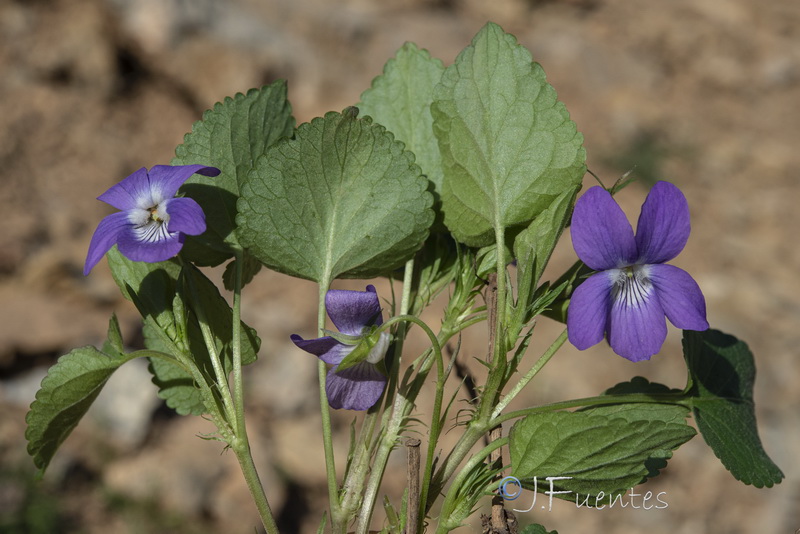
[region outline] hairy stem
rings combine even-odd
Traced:
[[[332,440],[332,430],[329,406],[326,391],[326,382],[327,370],[326,365],[321,359],[318,363],[319,394],[320,402],[320,410],[322,422],[323,443],[326,466],[326,473],[331,519],[334,532],[345,532],[347,519],[343,517],[341,513],[336,474],[334,450]],[[319,284],[318,309],[318,331],[321,336],[324,332],[326,311],[325,306],[325,297],[327,292],[328,284]]]
[[[234,398],[236,437],[232,446],[236,455],[249,490],[258,510],[265,529],[268,534],[273,534],[279,532],[277,526],[253,460],[246,428],[242,371],[241,314],[241,301],[243,258],[243,252],[239,249],[235,255],[234,265],[235,269],[233,306],[232,313],[232,346]]]
[[[557,339],[556,339],[522,379],[513,387],[511,391],[498,402],[492,415],[493,418],[497,418],[500,414],[516,396],[538,373],[567,340],[567,331],[565,328]]]

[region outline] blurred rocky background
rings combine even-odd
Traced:
[[[24,416],[47,366],[74,346],[102,344],[109,314],[117,312],[130,345],[139,343],[139,322],[131,304],[121,298],[103,262],[86,278],[81,272],[91,232],[109,208],[94,198],[139,167],[168,163],[191,124],[219,99],[280,78],[289,79],[289,94],[298,123],[354,103],[403,41],[414,41],[448,64],[487,20],[498,22],[532,51],[585,136],[590,168],[608,183],[632,169],[642,182],[618,196],[634,220],[649,182],[663,178],[680,185],[690,201],[694,233],[676,264],[690,271],[704,289],[711,324],[749,342],[759,369],[755,392],[758,421],[765,448],[787,476],[782,485],[760,490],[736,482],[698,436],[678,451],[667,470],[645,489],[665,493],[668,509],[587,510],[558,501],[550,512],[522,515],[522,524],[536,520],[559,532],[668,533],[789,533],[800,527],[798,456],[800,452],[800,376],[799,187],[800,149],[800,4],[795,0],[639,0],[380,0],[0,0],[0,372],[0,531],[7,533],[169,533],[253,532],[258,519],[232,454],[197,436],[212,430],[206,420],[173,416],[157,398],[144,364],[135,360],[118,370],[91,412],[62,447],[43,481],[35,482],[24,439]],[[260,360],[247,370],[249,414],[256,460],[284,532],[314,532],[326,502],[315,393],[315,360],[288,343],[289,333],[314,334],[316,289],[309,283],[263,271],[245,293],[244,317],[264,339]],[[686,380],[678,333],[673,328],[663,351],[649,363],[632,365],[600,346],[582,353],[567,347],[533,383],[526,402],[544,402],[591,395],[636,374],[680,388]],[[399,450],[384,490],[397,504],[402,490],[403,452]],[[483,353],[482,332],[465,337],[462,357],[468,366]],[[336,413],[341,460],[353,413]],[[533,352],[548,344],[560,329],[542,322]],[[568,240],[555,256],[552,274],[574,261]],[[426,317],[435,326],[440,306]],[[479,532],[478,522],[462,530]]]

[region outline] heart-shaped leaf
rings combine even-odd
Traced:
[[[299,127],[294,138],[278,142],[261,158],[242,185],[237,218],[240,241],[255,258],[274,270],[327,285],[335,277],[369,278],[384,274],[401,265],[422,246],[433,219],[432,196],[427,190],[428,182],[414,162],[414,156],[382,126],[372,123],[371,119],[356,119],[356,108],[348,108],[343,114],[331,112]]]
[[[204,210],[208,229],[203,235],[188,239],[182,255],[197,263],[207,265],[217,265],[232,255],[228,245],[235,241],[235,226],[236,202],[239,195],[239,184],[253,166],[257,158],[264,154],[269,146],[279,139],[292,134],[295,123],[287,97],[286,81],[279,80],[270,85],[228,98],[206,111],[202,119],[194,124],[191,132],[185,135],[183,143],[176,148],[176,156],[172,161],[172,165],[203,164],[221,169],[221,174],[213,178],[194,174],[181,189],[199,203]]]

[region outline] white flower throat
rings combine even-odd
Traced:
[[[165,240],[169,237],[168,224],[170,217],[165,208],[164,203],[160,203],[146,208],[138,208],[131,210],[129,220],[134,226],[134,231],[138,239],[144,242],[153,243]]]
[[[628,307],[636,307],[648,301],[652,293],[652,283],[649,276],[650,272],[649,265],[643,264],[637,264],[617,269],[612,269],[608,271],[613,283],[612,292],[612,298],[615,303]]]
[[[379,336],[377,341],[370,351],[369,355],[367,356],[366,361],[373,364],[376,364],[384,359],[388,349],[390,340],[390,336],[388,332],[382,332]]]

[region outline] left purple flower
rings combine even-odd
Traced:
[[[387,331],[376,333],[375,329],[383,323],[380,304],[375,287],[368,284],[366,291],[330,290],[326,293],[325,302],[328,314],[340,333],[307,340],[293,333],[291,340],[301,349],[316,356],[326,363],[333,365],[326,377],[326,393],[331,407],[362,411],[370,408],[379,400],[388,379],[378,366],[384,358],[389,347],[390,337]],[[342,364],[348,358],[347,366]]]
[[[133,261],[155,262],[164,261],[177,255],[183,245],[186,235],[199,235],[206,231],[205,216],[199,204],[191,198],[175,197],[179,188],[195,173],[212,177],[220,174],[220,169],[201,165],[172,166],[158,165],[148,170],[143,167],[106,191],[98,199],[122,211],[110,215],[101,220],[91,240],[84,269],[84,275],[88,274],[106,253],[116,244],[123,255]]]

